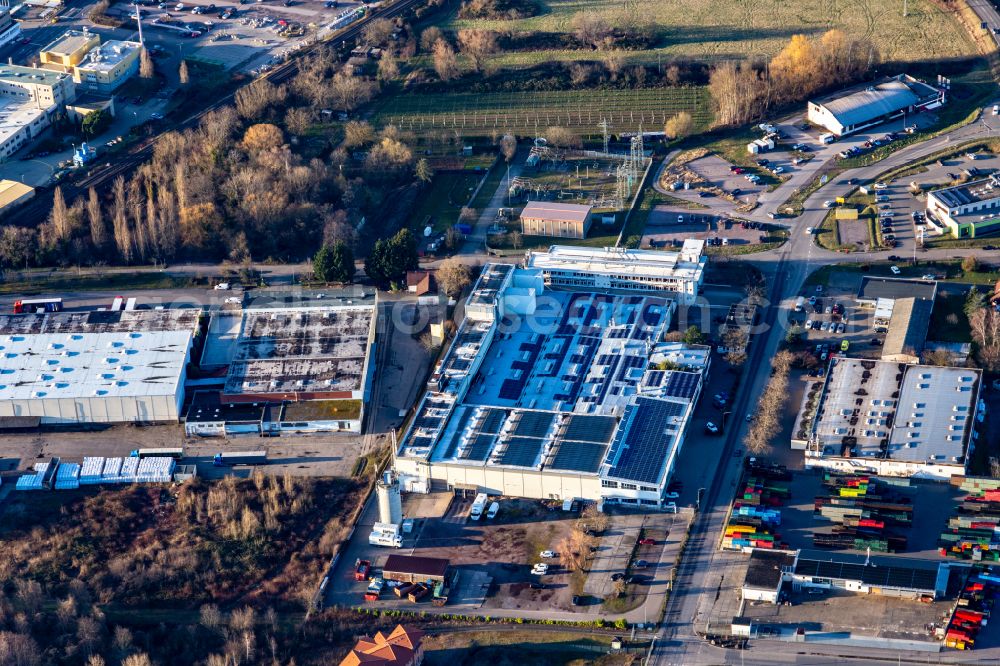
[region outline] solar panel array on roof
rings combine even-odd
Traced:
[[[847,580],[861,580],[865,585],[899,588],[911,590],[934,591],[937,579],[937,567],[931,568],[901,563],[885,565],[885,557],[878,566],[843,562],[799,558],[794,571],[798,575]]]
[[[529,467],[533,466],[542,448],[543,440],[531,437],[510,437],[506,442],[507,447],[500,458],[500,464],[518,466]]]
[[[555,414],[544,412],[528,412],[520,412],[519,417],[513,428],[512,434],[516,436],[522,437],[543,438],[550,428]]]
[[[602,443],[579,441],[564,441],[560,445],[551,463],[546,466],[550,469],[594,473],[598,471],[607,448],[607,444]]]
[[[612,468],[608,476],[643,483],[654,484],[658,482],[667,455],[674,442],[675,435],[666,433],[674,418],[684,413],[685,406],[677,403],[640,397],[636,401],[628,422],[623,420],[607,459]]]
[[[572,415],[568,417],[562,438],[566,440],[576,440],[580,441],[605,443],[609,441],[617,424],[616,418],[608,416]]]
[[[697,390],[700,380],[700,375],[696,373],[677,371],[671,371],[666,378],[666,382],[662,386],[663,395],[673,397],[688,399],[693,398]]]
[[[468,450],[459,455],[463,459],[481,461],[485,461],[487,458],[497,436],[489,434],[481,434],[476,436],[472,439],[472,443]]]

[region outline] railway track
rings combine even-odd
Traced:
[[[93,186],[99,191],[109,186],[120,175],[127,177],[141,165],[151,158],[159,136],[148,139],[132,147],[129,152],[90,170],[87,175],[60,183],[65,200],[70,203]],[[277,85],[287,82],[297,74],[299,60],[324,45],[352,40],[360,36],[365,27],[375,18],[395,18],[422,0],[399,0],[391,4],[374,8],[356,22],[303,49],[291,59],[267,72],[264,78]],[[6,216],[4,223],[14,226],[31,227],[38,226],[47,220],[53,202],[54,184],[37,190],[34,198]],[[164,129],[160,134],[170,131],[182,131],[196,126],[207,113],[232,103],[235,95],[233,91],[186,118]]]

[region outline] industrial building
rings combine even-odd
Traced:
[[[68,30],[39,51],[39,60],[44,68],[66,73],[71,73],[74,67],[81,62],[89,51],[100,44],[100,36],[84,27],[83,30]]]
[[[839,92],[823,99],[807,102],[807,118],[809,122],[822,127],[837,136],[845,136],[882,123],[904,114],[936,108],[945,102],[945,91],[929,85],[907,75],[902,74],[874,84],[870,84]]]
[[[893,301],[886,335],[882,349],[881,360],[908,363],[918,363],[926,341],[933,307],[933,301],[911,298],[904,298]]]
[[[696,371],[662,369],[651,361],[681,354],[674,343],[660,344],[675,311],[675,301],[652,295],[617,295],[546,288],[540,270],[489,263],[480,276],[466,304],[466,318],[432,376],[396,452],[394,467],[405,490],[428,493],[432,486],[538,499],[577,499],[663,507],[666,486],[682,446],[707,365],[697,349],[688,359]]]
[[[976,369],[927,366],[893,362],[833,357],[822,388],[817,395],[806,394],[793,431],[792,447],[805,450],[805,466],[850,472],[944,480],[964,473],[978,435],[975,425],[982,421],[984,406],[979,399],[982,372]]]
[[[936,296],[938,282],[931,280],[885,277],[865,275],[862,279],[856,299],[857,303],[862,307],[875,308],[879,301],[884,299],[890,301],[903,298],[914,298],[933,302]]]
[[[5,160],[23,147],[51,124],[53,119],[67,103],[75,99],[75,87],[70,75],[43,69],[6,64],[0,66],[0,160]]]
[[[138,71],[139,57],[142,46],[139,42],[110,40],[101,45],[100,36],[84,27],[82,31],[69,30],[41,50],[38,56],[43,67],[49,70],[71,74],[74,81],[81,89],[99,93],[111,93]]]
[[[547,236],[565,238],[584,239],[591,225],[591,206],[585,205],[548,202],[529,201],[521,212],[522,233],[526,235]]]
[[[928,219],[949,232],[956,239],[969,239],[994,234],[1000,231],[1000,178],[995,174],[988,177],[928,192],[926,208]]]
[[[183,399],[186,368],[193,337],[197,329],[198,313],[186,310],[94,312],[5,315],[0,316],[0,416],[38,416],[44,424],[140,422],[178,422]]]
[[[138,71],[140,54],[142,46],[139,42],[114,40],[109,41],[89,51],[83,59],[73,69],[73,79],[82,89],[105,94],[113,92]]]
[[[590,289],[636,293],[658,293],[671,298],[684,305],[691,305],[696,301],[708,259],[703,254],[705,240],[687,239],[679,252],[672,252],[619,248],[595,248],[554,245],[545,252],[530,252],[526,261],[527,268],[541,270],[545,285],[557,288]]]
[[[17,181],[9,180],[0,180],[0,215],[12,209],[34,197],[35,189]]]
[[[253,292],[240,309],[221,309],[212,314],[200,365],[206,369],[225,370],[225,379],[217,400],[223,415],[227,404],[275,405],[270,417],[261,421],[261,433],[340,431],[360,432],[374,368],[370,357],[375,342],[377,295],[374,289],[356,287],[320,292],[297,290],[263,290]],[[190,427],[204,434],[221,434],[217,420],[209,420],[203,425]]]
[[[783,586],[787,584],[795,592],[811,589],[836,590],[859,594],[874,594],[916,600],[924,598],[934,600],[945,596],[953,563],[897,557],[873,556],[813,550],[802,550],[791,552],[758,550],[752,551],[742,590],[743,600],[777,603]]]

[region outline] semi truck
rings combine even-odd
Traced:
[[[479,520],[481,517],[486,507],[488,500],[488,495],[484,493],[481,493],[476,496],[470,511],[470,518],[473,520]]]
[[[45,312],[59,312],[63,310],[63,298],[38,298],[36,299],[19,299],[15,301],[13,308],[14,314]]]
[[[130,457],[139,458],[141,459],[151,457],[169,457],[175,460],[181,460],[184,456],[184,452],[183,448],[143,448],[139,449],[131,450]]]
[[[215,455],[213,459],[213,466],[218,467],[241,465],[258,465],[267,463],[267,456],[266,451],[241,452],[220,452]]]

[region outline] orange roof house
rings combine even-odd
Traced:
[[[423,660],[423,652],[421,644],[424,633],[415,629],[408,629],[399,624],[387,636],[380,631],[372,638],[360,638],[350,653],[341,661],[340,666],[419,666]]]

